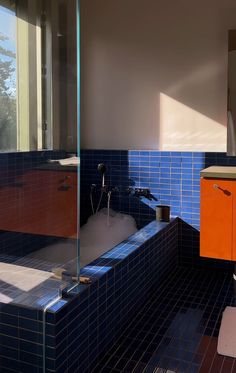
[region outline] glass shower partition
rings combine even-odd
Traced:
[[[44,311],[65,293],[78,284],[79,272],[79,240],[78,236],[79,198],[79,143],[78,138],[79,114],[79,5],[77,0],[0,0],[0,176],[0,303]]]

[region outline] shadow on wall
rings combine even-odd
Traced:
[[[106,164],[108,170],[105,176],[105,182],[110,188],[115,187],[119,187],[119,192],[113,192],[111,199],[111,205],[115,210],[128,213],[135,217],[139,226],[143,226],[151,220],[155,218],[155,206],[159,204],[170,205],[172,216],[177,216],[195,228],[199,230],[200,206],[200,171],[205,168],[212,165],[227,165],[236,166],[236,157],[228,157],[225,153],[201,152],[171,152],[149,151],[137,151],[93,150],[81,150],[81,211],[82,225],[92,213],[90,201],[90,189],[92,184],[96,184],[101,187],[101,176],[97,170],[97,165],[102,162]],[[148,188],[158,201],[149,201],[147,198],[139,199],[127,193],[127,189],[136,187]],[[101,194],[99,191],[96,196],[96,204]],[[102,207],[107,203],[104,198]]]
[[[200,249],[200,232],[192,226],[180,219],[179,220],[179,227],[178,225],[179,233],[179,264],[182,266],[205,269],[214,269],[233,272],[234,264],[232,261],[223,260],[200,257],[199,253]]]
[[[153,195],[157,200],[156,192],[151,187],[149,177],[149,157],[145,154],[141,160],[139,155],[134,153],[134,157],[130,160],[128,151],[81,151],[81,152],[81,225],[83,225],[92,214],[90,194],[92,184],[96,184],[97,190],[93,192],[93,198],[95,207],[98,205],[101,194],[101,188],[102,180],[101,175],[97,169],[98,163],[104,163],[108,169],[105,175],[105,183],[109,190],[118,189],[117,191],[113,191],[111,195],[111,208],[117,211],[132,215],[135,219],[139,229],[155,218],[155,207],[159,201],[151,200],[144,197],[137,197],[131,194],[136,187],[150,188]],[[107,207],[107,194],[104,193],[100,207]],[[131,193],[129,191],[131,188]]]
[[[97,170],[97,164],[103,162],[107,165],[108,169],[106,177],[106,183],[111,186],[119,187],[120,193],[112,194],[111,205],[115,210],[130,214],[136,219],[139,227],[141,227],[155,218],[155,206],[160,204],[171,206],[171,214],[173,217],[177,216],[199,229],[200,170],[204,168],[205,162],[205,153],[175,152],[143,151],[132,151],[82,150],[81,155],[81,221],[83,225],[91,214],[90,201],[90,189],[92,184],[101,185],[101,178]],[[133,188],[136,187],[149,188],[152,194],[157,200],[150,201],[145,198],[139,199],[130,195],[126,192],[129,187]]]
[[[236,20],[236,6],[234,0],[227,0],[223,5],[221,0],[206,3],[202,1],[196,5],[192,2],[174,3],[158,2],[151,0],[146,3],[141,0],[117,1],[96,0],[92,3],[81,0],[81,49],[84,57],[82,61],[82,111],[81,115],[82,129],[82,147],[106,148],[107,144],[112,148],[167,149],[169,142],[169,135],[173,135],[172,144],[180,149],[217,151],[225,151],[226,124],[227,70],[227,29],[232,28]],[[175,137],[184,129],[181,138]]]

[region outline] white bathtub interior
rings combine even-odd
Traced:
[[[109,218],[108,216],[108,208],[103,208],[97,213],[91,216],[88,221],[80,230],[80,268],[81,268],[88,264],[136,232],[137,232],[137,228],[135,220],[132,216],[117,212],[111,209],[109,211]],[[64,240],[46,247],[45,247],[30,254],[27,257],[36,259],[46,261],[54,266],[59,266],[61,265],[74,273],[77,259],[77,248],[73,240],[69,239],[64,239]]]
[[[94,260],[136,232],[137,230],[135,219],[129,215],[117,212],[111,209],[103,208],[97,213],[93,215],[89,218],[87,223],[81,228],[80,233],[80,262],[81,268]]]

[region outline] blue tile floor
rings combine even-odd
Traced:
[[[170,373],[174,372],[183,373],[236,373],[236,359],[221,356],[217,354],[217,339],[223,310],[227,306],[236,304],[234,296],[234,285],[231,273],[203,270],[196,270],[185,268],[179,268],[177,272],[167,279],[161,288],[156,289],[146,304],[138,311],[136,316],[125,329],[115,345],[100,358],[99,362],[91,372],[96,373],[115,372],[138,373],[144,372],[149,373]]]

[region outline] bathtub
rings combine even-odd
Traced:
[[[87,223],[80,230],[80,251],[79,255],[80,261],[80,268],[84,267],[95,260],[100,257],[108,251],[133,235],[137,230],[135,219],[129,215],[117,212],[111,209],[103,208],[89,218]],[[36,260],[40,260],[50,265],[51,264],[50,270],[52,270],[56,267],[61,267],[75,274],[77,273],[78,249],[77,247],[78,243],[76,239],[61,239],[56,243],[50,244],[50,245],[39,250],[29,254],[28,257]]]
[[[117,342],[118,335],[137,313],[140,308],[148,299],[153,288],[159,288],[164,280],[174,272],[179,259],[178,242],[179,232],[177,219],[169,223],[152,222],[110,250],[105,252],[81,269],[81,275],[88,276],[93,280],[89,285],[79,285],[64,299],[59,299],[48,307],[44,315],[44,337],[47,342],[47,347],[44,351],[41,347],[43,335],[38,332],[42,327],[42,312],[38,309],[32,309],[31,305],[22,307],[18,305],[10,304],[4,305],[5,314],[9,315],[5,331],[8,343],[13,347],[16,342],[16,336],[24,335],[24,343],[29,342],[31,346],[36,346],[37,355],[31,351],[26,354],[23,343],[17,343],[17,355],[25,361],[26,357],[36,364],[40,363],[40,369],[44,361],[47,371],[57,372],[76,371],[79,365],[81,372],[90,372],[94,366],[98,357],[107,347]],[[51,251],[53,246],[59,252],[63,251],[63,245],[52,245],[46,249]],[[12,364],[12,358],[8,358],[5,362]],[[59,353],[60,346],[63,346],[63,352]],[[64,245],[70,241],[59,241]],[[39,256],[39,253],[34,253],[34,256]]]
[[[96,213],[90,216],[86,224],[80,228],[80,266],[82,268],[101,256],[106,252],[130,237],[138,231],[135,219],[130,215],[114,211],[112,208],[103,208]]]
[[[153,221],[111,249],[103,253],[94,260],[83,267],[80,272],[82,276],[91,277],[91,285],[80,285],[74,293],[75,297],[74,303],[77,308],[68,307],[68,315],[73,308],[73,314],[77,316],[77,325],[82,341],[80,346],[74,337],[75,324],[65,343],[71,343],[74,339],[73,348],[76,352],[76,358],[80,363],[80,372],[90,372],[95,364],[97,357],[109,346],[116,342],[125,325],[131,321],[137,314],[139,310],[148,299],[153,289],[160,287],[167,277],[172,275],[178,264],[179,254],[178,249],[179,245],[178,238],[178,219],[167,223]],[[65,319],[64,312],[66,311],[62,308],[61,313]]]
[[[76,240],[70,239],[61,239],[58,243],[54,243],[48,246],[42,248],[27,255],[26,257],[34,260],[36,264],[41,262],[41,266],[45,265],[45,271],[51,271],[57,267],[62,267],[73,272],[73,275],[76,270],[78,257],[77,256],[78,249]],[[79,244],[80,248],[79,252],[79,256],[80,268],[82,268],[100,257],[106,253],[125,240],[122,240],[114,245],[97,246],[89,247]],[[132,235],[126,238],[132,240]]]

